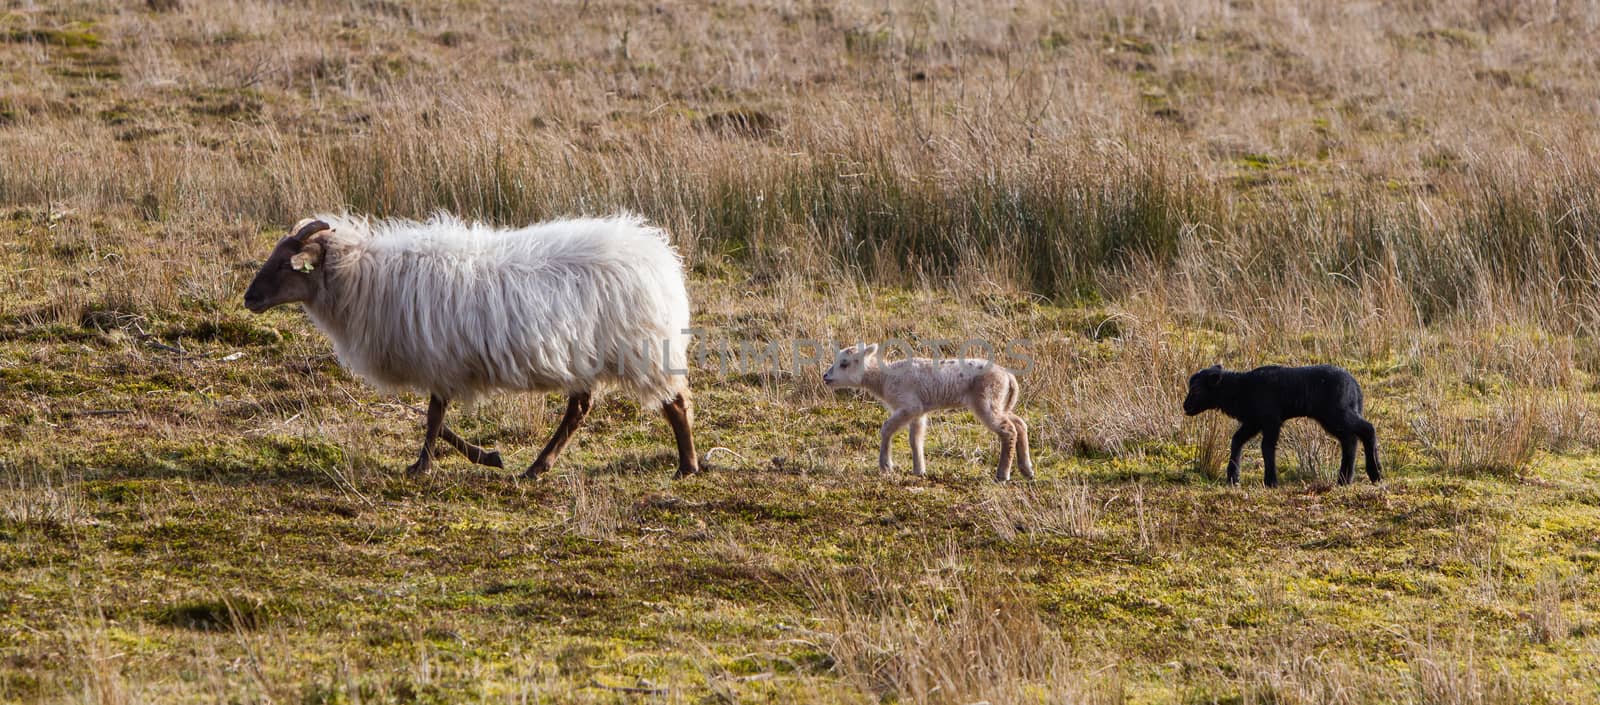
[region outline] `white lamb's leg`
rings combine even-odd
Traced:
[[[1012,414],[1010,418],[1013,428],[1016,433],[1016,444],[1017,466],[1024,478],[1034,479],[1033,464],[1029,445],[1028,428],[1025,420],[1019,414]]]
[[[914,413],[904,410],[897,410],[891,414],[882,426],[880,434],[881,439],[880,448],[879,467],[881,471],[888,472],[893,470],[893,464],[890,454],[892,438],[897,433],[905,426],[918,416]]]
[[[926,415],[921,415],[912,420],[909,426],[909,437],[913,463],[913,474],[919,477],[926,476],[924,453],[924,445],[926,430]]]
[[[1000,454],[995,473],[995,481],[1002,482],[1009,481],[1016,436],[1008,414],[1004,419],[999,416],[988,400],[980,400],[971,408],[976,417],[998,437],[1000,444]]]

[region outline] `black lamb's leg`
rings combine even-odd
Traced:
[[[1367,474],[1371,483],[1377,483],[1381,481],[1382,477],[1377,451],[1377,446],[1374,426],[1363,419],[1357,419],[1360,423],[1355,425],[1355,429],[1364,447]]]
[[[1357,435],[1352,430],[1344,430],[1338,437],[1341,448],[1341,459],[1338,480],[1338,485],[1347,485],[1352,483]]]
[[[1280,434],[1281,427],[1270,427],[1262,430],[1262,453],[1264,464],[1264,479],[1266,487],[1277,487],[1278,481],[1275,453]]]
[[[1227,484],[1235,486],[1239,484],[1239,472],[1240,459],[1244,445],[1260,431],[1260,429],[1248,423],[1243,423],[1232,437],[1229,463],[1227,467]]]

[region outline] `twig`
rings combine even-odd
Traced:
[[[669,688],[651,686],[647,687],[641,686],[611,686],[605,685],[596,680],[591,680],[591,687],[597,688],[610,691],[632,694],[663,695],[669,692]],[[648,683],[648,681],[641,680],[640,683]]]
[[[160,350],[177,354],[187,356],[188,352],[180,347],[175,347],[159,342],[154,335],[144,330],[139,324],[137,320],[133,320],[132,325],[135,332],[135,337],[142,342],[150,346]]]
[[[720,446],[713,447],[706,451],[703,457],[704,462],[709,463],[713,454],[719,451],[721,451],[733,456],[742,462],[748,462],[744,457],[729,448]]]
[[[154,340],[147,339],[143,341],[148,345],[156,349],[181,355],[188,355],[187,351],[183,350],[182,348],[168,345],[154,341]]]

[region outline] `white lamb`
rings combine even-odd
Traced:
[[[512,230],[498,229],[441,214],[426,222],[323,216],[302,221],[275,248],[245,293],[245,306],[255,312],[298,301],[331,342],[342,364],[382,388],[418,390],[430,395],[425,442],[411,474],[430,470],[434,440],[441,437],[476,463],[501,467],[500,455],[465,442],[442,425],[445,409],[451,400],[468,400],[492,390],[563,391],[569,395],[565,417],[524,477],[536,476],[549,468],[591,406],[591,393],[599,384],[615,384],[645,403],[659,405],[672,428],[678,448],[680,477],[698,470],[693,444],[686,366],[690,309],[680,260],[662,231],[633,216],[560,220]]]
[[[892,437],[908,424],[914,475],[926,475],[923,449],[927,412],[963,406],[972,410],[979,420],[999,437],[1001,448],[994,479],[1000,482],[1009,480],[1014,448],[1019,471],[1026,478],[1034,478],[1026,422],[1014,410],[1020,388],[1013,374],[991,361],[979,359],[941,359],[913,358],[884,365],[880,360],[876,343],[840,350],[832,367],[824,374],[824,381],[831,389],[858,388],[871,393],[891,412],[881,428],[879,466],[885,472],[893,469],[890,453]]]

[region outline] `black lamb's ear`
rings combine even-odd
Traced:
[[[1221,364],[1217,363],[1212,366],[1208,369],[1220,372],[1224,369]]]

